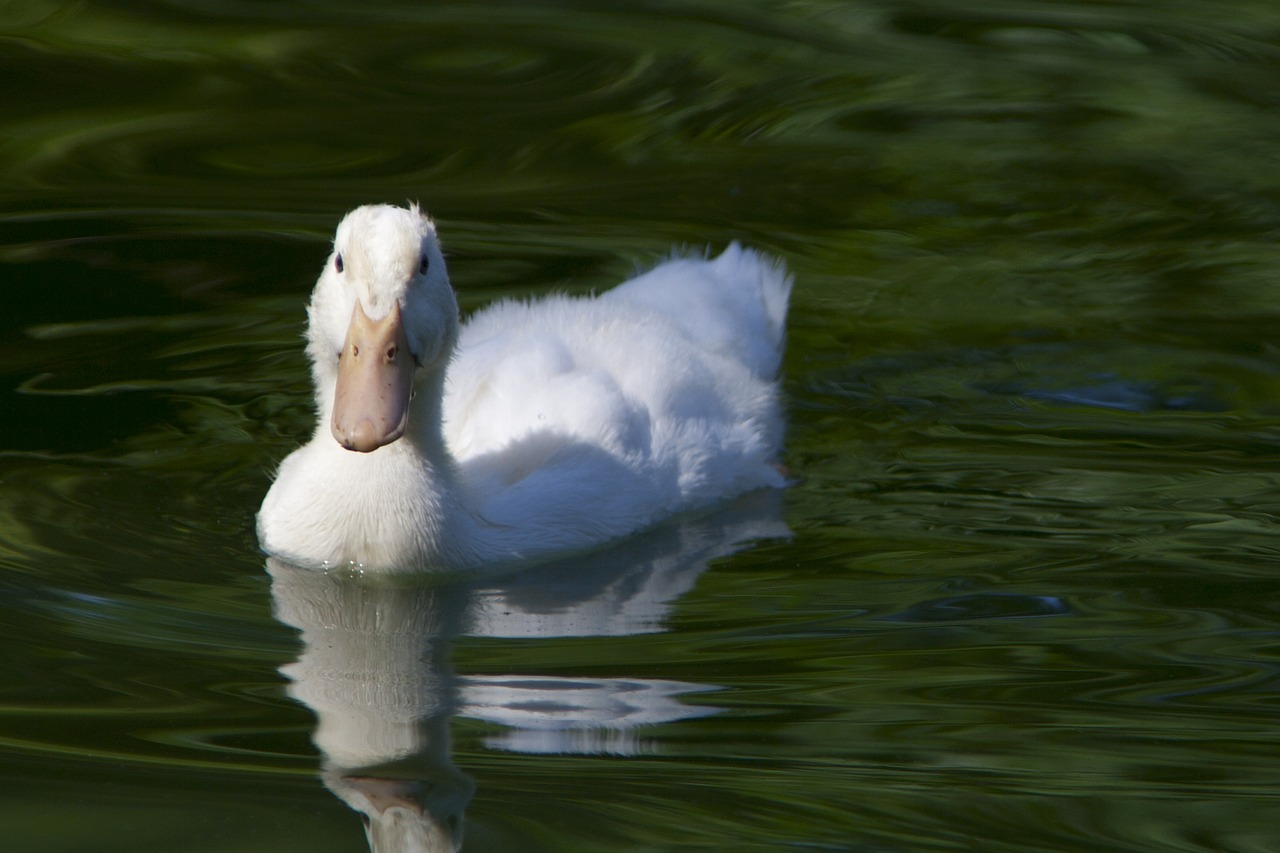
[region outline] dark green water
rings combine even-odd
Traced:
[[[1280,536],[1280,86],[1280,6],[1270,2],[854,2],[394,3],[18,0],[0,22],[0,797],[3,848],[30,852],[366,850],[340,771],[361,765],[322,733],[362,728],[412,746],[390,775],[413,778],[437,825],[465,824],[465,850],[1266,851],[1280,850]],[[358,203],[418,199],[436,215],[465,308],[497,297],[605,287],[672,247],[743,240],[785,256],[797,274],[785,384],[791,413],[787,460],[800,482],[783,495],[661,529],[592,559],[486,583],[380,585],[273,571],[257,551],[251,523],[273,467],[310,430],[310,394],[300,338],[304,303],[341,213]]]

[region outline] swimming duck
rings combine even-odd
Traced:
[[[676,513],[704,507],[749,490],[786,485],[778,460],[784,427],[777,387],[791,279],[781,262],[735,243],[714,259],[675,257],[596,297],[556,295],[532,302],[501,300],[462,323],[433,222],[420,208],[377,205],[357,208],[343,218],[309,304],[307,342],[318,412],[315,434],[282,462],[258,515],[259,542],[268,554],[304,566],[352,566],[363,570],[462,569],[578,551],[627,535]]]

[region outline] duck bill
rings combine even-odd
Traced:
[[[331,428],[334,437],[345,449],[369,452],[400,439],[406,428],[414,365],[403,326],[399,305],[395,303],[385,319],[372,321],[357,300],[339,359]]]

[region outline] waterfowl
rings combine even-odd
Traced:
[[[309,304],[307,342],[319,418],[312,439],[283,461],[258,515],[259,542],[267,553],[300,566],[356,566],[366,570],[459,569],[578,551],[627,535],[670,515],[710,505],[749,490],[786,484],[778,464],[784,425],[777,389],[791,279],[781,262],[734,243],[716,258],[675,257],[596,297],[551,296],[540,301],[499,301],[462,323],[434,223],[420,208],[377,205],[357,208],[343,218]]]

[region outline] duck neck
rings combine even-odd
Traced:
[[[416,450],[424,465],[436,470],[438,476],[443,477],[452,482],[456,465],[443,437],[443,402],[445,375],[443,370],[427,369],[415,380],[408,418],[409,427],[400,441],[406,442]]]
[[[330,433],[333,397],[322,400],[322,416],[313,445],[324,449],[329,475],[318,491],[332,506],[331,515],[348,521],[320,534],[328,539],[329,560],[405,569],[425,562],[434,566],[453,567],[473,563],[478,526],[461,493],[457,465],[443,437],[443,408],[444,370],[422,369],[415,378],[406,431],[400,438],[369,453],[343,449]],[[299,494],[312,491],[304,486]]]
[[[409,453],[419,478],[415,498],[426,502],[424,517],[417,521],[418,529],[430,540],[422,544],[422,551],[447,565],[460,565],[475,562],[481,524],[471,508],[461,485],[456,461],[444,438],[443,422],[444,370],[423,370],[415,383],[408,419],[408,427],[403,437],[382,450]]]

